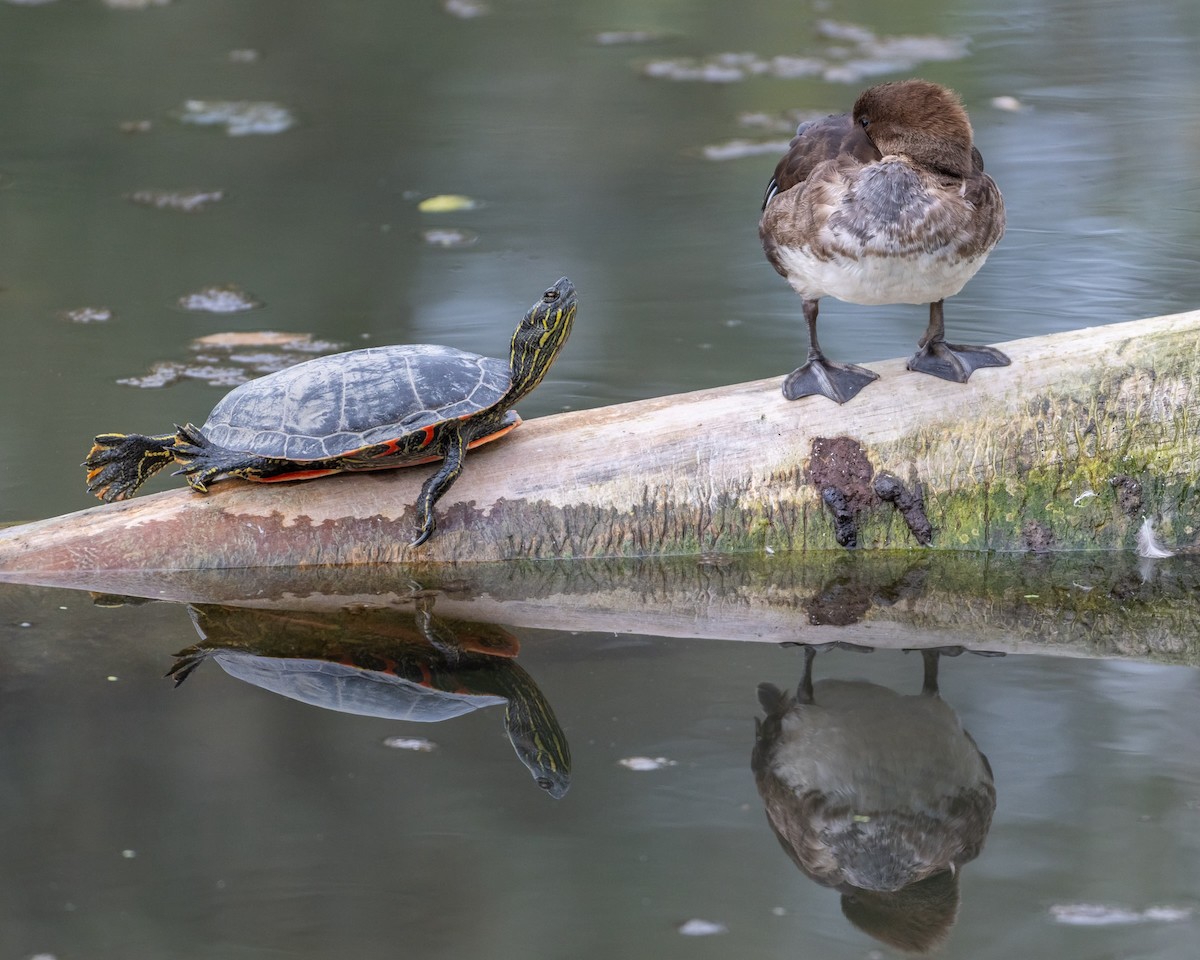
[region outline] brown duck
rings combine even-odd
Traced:
[[[843,404],[878,376],[864,367],[827,360],[817,340],[818,300],[826,295],[855,304],[930,303],[929,324],[908,369],[963,383],[979,367],[1008,365],[1010,359],[995,348],[946,343],[943,325],[943,299],[958,293],[982,265],[1005,231],[1004,201],[975,147],[969,118],[955,93],[929,81],[909,80],[872,86],[858,97],[851,113],[802,123],[768,185],[760,218],[760,237],[768,260],[802,298],[810,345],[807,362],[787,377],[782,390],[789,400],[819,393]]]

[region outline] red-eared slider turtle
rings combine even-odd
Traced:
[[[202,642],[179,652],[169,674],[180,684],[204,659],[213,658],[230,676],[300,702],[345,713],[396,720],[437,722],[497,704],[505,707],[504,725],[512,747],[539,787],[557,800],[569,790],[571,758],[567,739],[548,702],[528,673],[513,660],[518,640],[493,624],[475,624],[435,617],[421,604],[414,615],[388,610],[348,611],[326,614],[310,611],[272,611],[198,604],[189,610]]]
[[[307,479],[346,471],[385,469],[444,458],[440,468],[424,483],[416,503],[418,530],[413,546],[423,544],[435,531],[434,505],[460,475],[466,450],[500,437],[521,422],[511,407],[539,384],[569,335],[577,307],[575,288],[564,276],[535,302],[514,332],[507,362],[439,345],[399,345],[362,349],[310,360],[236,387],[217,404],[202,427],[188,424],[167,435],[99,434],[86,460],[88,490],[106,502],[132,497],[145,480],[174,460],[191,488],[204,494],[209,484],[231,476],[261,482]]]

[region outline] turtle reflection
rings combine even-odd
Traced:
[[[816,647],[804,646],[804,676],[794,694],[762,683],[757,694],[767,717],[759,721],[751,764],[770,824],[784,850],[808,878],[841,892],[843,913],[855,926],[889,946],[921,954],[944,941],[955,921],[959,903],[958,868],[977,857],[983,846],[996,803],[991,765],[938,692],[939,656],[961,654],[962,648],[923,649],[924,681],[920,694],[907,696],[866,681],[811,680]]]
[[[513,660],[520,643],[496,625],[439,619],[422,600],[414,613],[371,608],[326,613],[264,610],[214,605],[192,605],[189,612],[202,641],[179,652],[169,674],[180,685],[204,659],[214,658],[229,675],[298,701],[346,713],[391,719],[436,722],[492,705],[505,704],[504,725],[512,746],[539,786],[555,799],[565,795],[570,785],[570,754],[565,735],[551,708],[529,674]]]

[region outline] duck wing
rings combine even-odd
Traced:
[[[787,152],[780,160],[766,189],[762,205],[763,210],[774,196],[806,181],[814,168],[822,162],[844,156],[851,157],[864,164],[880,160],[882,155],[860,127],[854,123],[851,115],[847,113],[808,121],[800,124]]]

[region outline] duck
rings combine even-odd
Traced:
[[[825,296],[860,305],[929,304],[929,324],[907,369],[964,384],[977,368],[1009,365],[1011,359],[993,347],[948,343],[944,333],[944,299],[957,294],[982,266],[1004,233],[1005,211],[1001,191],[986,172],[965,107],[956,92],[927,80],[911,79],[875,85],[859,94],[850,113],[802,122],[766,186],[758,231],[767,260],[802,298],[809,339],[807,362],[786,377],[782,392],[789,401],[818,394],[844,404],[879,376],[865,367],[826,359],[817,338],[818,302]]]
[[[751,765],[770,828],[788,857],[809,879],[840,892],[843,913],[851,923],[883,943],[914,953],[926,952],[944,941],[956,919],[959,902],[959,869],[981,853],[996,807],[996,792],[991,764],[938,691],[939,658],[964,652],[960,646],[922,649],[924,675],[920,693],[909,696],[868,681],[813,680],[813,661],[819,649],[852,647],[840,642],[827,645],[804,645],[804,676],[793,693],[766,682],[758,686],[758,699],[767,717],[757,720]]]

